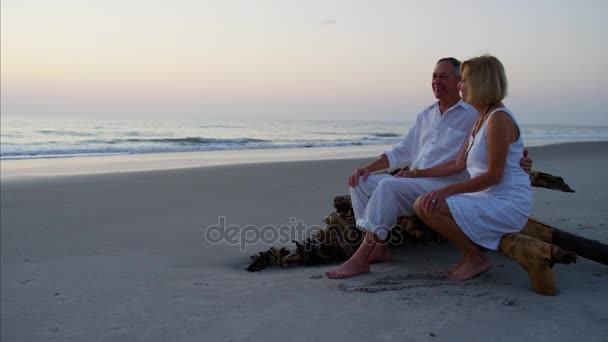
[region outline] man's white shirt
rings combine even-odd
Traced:
[[[478,115],[474,107],[461,100],[442,114],[439,109],[439,102],[436,102],[419,113],[414,124],[402,141],[390,150],[384,152],[388,159],[391,168],[410,166],[410,169],[419,168],[428,168],[455,160],[461,148],[470,135],[474,123]]]

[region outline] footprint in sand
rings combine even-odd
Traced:
[[[421,273],[411,273],[402,275],[381,277],[367,282],[351,285],[344,283],[339,284],[338,288],[345,292],[355,292],[374,293],[388,291],[393,291],[406,289],[423,288],[429,288],[441,286],[470,286],[479,285],[485,283],[491,279],[489,275],[485,274],[464,282],[453,281],[446,278],[444,273],[438,272],[423,272]]]

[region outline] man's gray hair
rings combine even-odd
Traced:
[[[454,74],[459,78],[461,77],[460,72],[460,70],[461,62],[457,59],[453,57],[444,57],[446,58],[442,58],[437,61],[437,64],[441,62],[448,62],[453,66],[454,70]]]

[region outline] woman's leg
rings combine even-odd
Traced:
[[[450,278],[456,280],[467,280],[487,271],[491,268],[491,263],[481,248],[471,241],[462,231],[453,218],[450,210],[445,202],[438,208],[429,213],[425,212],[422,208],[420,198],[414,203],[414,207],[419,218],[425,222],[428,226],[455,244],[463,252],[463,259],[455,266],[450,270]]]

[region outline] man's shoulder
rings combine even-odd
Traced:
[[[438,101],[435,102],[425,107],[419,112],[418,111],[417,117],[427,115],[430,113],[432,113],[437,110],[439,103]]]
[[[461,98],[457,104],[457,105],[466,110],[475,110],[474,107],[463,100]]]
[[[461,99],[450,109],[457,110],[468,112],[472,112],[477,113],[475,108],[471,105],[464,101],[464,100]]]
[[[439,105],[439,101],[435,101],[429,105],[428,106],[424,108],[423,112],[425,112],[429,111],[433,109],[437,109]]]
[[[460,110],[470,112],[477,114],[477,112],[475,108],[461,99],[459,101],[452,106],[449,110]],[[436,101],[423,108],[424,109],[418,113],[420,114],[430,112],[433,110],[437,110],[439,105],[439,101]]]
[[[465,102],[461,99],[455,106],[454,110],[463,114],[471,118],[476,118],[478,114],[476,109],[471,105]]]

